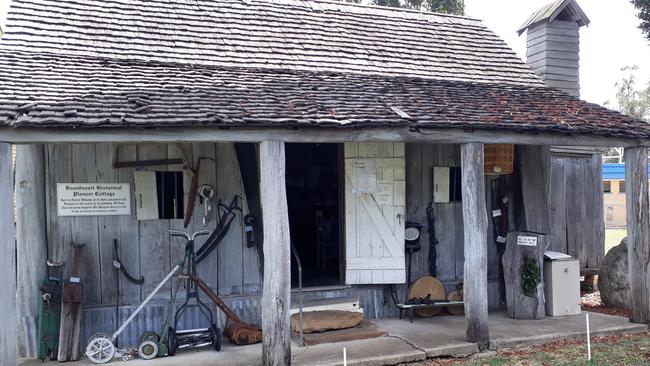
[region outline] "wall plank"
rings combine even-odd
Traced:
[[[412,278],[417,279],[425,273],[428,273],[427,258],[429,251],[429,240],[426,216],[426,205],[424,205],[422,178],[423,171],[422,154],[422,144],[406,144],[405,148],[406,154],[406,205],[407,209],[406,214],[406,219],[423,225],[420,241],[422,245],[422,249],[413,255],[412,262]]]
[[[226,295],[243,293],[243,252],[244,242],[243,233],[241,229],[243,217],[238,213],[231,228],[218,248],[219,265],[218,269],[219,286],[220,294]],[[224,204],[229,205],[234,196],[243,194],[243,185],[239,171],[234,144],[232,143],[220,143],[216,145],[216,157],[218,173],[217,179],[216,196],[218,200],[222,200]],[[233,268],[232,263],[242,263],[238,266]]]
[[[136,209],[136,200],[133,195],[134,189],[134,168],[121,168],[117,170],[117,183],[129,183],[132,195],[131,204],[131,216],[121,216],[117,217],[117,222],[119,233],[120,255],[123,264],[132,275],[137,277],[141,275],[140,255],[141,257],[139,227],[138,221],[135,219]],[[121,281],[120,286],[120,302],[123,304],[136,304],[145,298],[141,294],[142,286],[125,281]],[[133,144],[120,145],[117,151],[120,161],[135,161],[137,158],[137,146]],[[154,282],[157,278],[149,278],[145,277],[145,282]]]
[[[113,241],[120,238],[119,216],[97,216],[98,234],[98,244],[100,252],[99,261],[100,259],[99,267],[101,275],[101,304],[113,304],[117,302],[116,281],[117,274],[113,266]],[[95,173],[97,182],[102,183],[117,183],[118,179],[119,171],[112,168],[113,144],[98,144],[90,146],[96,149],[95,159],[96,167]],[[122,277],[120,279],[120,291],[127,280]],[[121,246],[125,243],[117,243]]]
[[[145,282],[142,287],[142,294],[145,296],[150,293],[164,276],[167,273],[171,270],[170,264],[171,260],[170,245],[170,239],[167,231],[170,227],[170,220],[144,220],[139,222],[139,226],[140,260],[140,265],[142,274],[145,278]],[[166,159],[168,155],[167,145],[161,144],[153,145],[138,145],[137,150],[137,154],[138,160]],[[154,298],[171,298],[171,284],[162,288]],[[149,171],[166,171],[168,166],[155,166],[145,168]],[[181,239],[173,239],[177,242]],[[180,245],[180,243],[175,243],[175,245]]]
[[[101,303],[101,271],[94,265],[100,257],[98,231],[98,221],[97,217],[73,217],[73,223],[72,238],[73,242],[86,245],[82,252],[80,277],[85,284],[84,293],[84,302],[88,304],[94,304]],[[72,146],[72,161],[76,162],[72,166],[72,181],[78,183],[93,183],[97,182],[95,155],[95,149],[94,145],[86,144],[76,144]]]
[[[187,163],[191,164],[193,160],[193,153],[192,144],[167,144],[167,158],[172,159],[179,159],[183,158],[187,159]],[[182,238],[169,235],[168,239],[170,244],[170,269],[177,263],[183,260],[185,253],[185,247],[186,241]],[[185,167],[181,164],[176,165],[167,165],[167,171],[179,171],[183,172],[183,212],[180,216],[184,218],[187,206],[191,184],[192,176],[188,170],[184,170]],[[184,227],[184,219],[170,219],[169,222],[169,229],[184,231],[193,234],[195,231],[194,222],[191,220],[187,228]],[[198,199],[193,214],[193,218],[201,216],[201,212],[202,206],[198,204]],[[172,294],[176,289],[177,284],[175,280],[170,281],[172,289]],[[195,250],[199,248],[195,242]]]
[[[567,185],[565,163],[566,157],[558,156],[553,156],[551,160],[551,232],[552,236],[550,240],[550,245],[549,250],[557,251],[563,253],[568,253],[567,240],[567,203],[570,203],[566,200],[567,194]]]
[[[520,231],[530,231],[540,233],[550,233],[551,228],[550,219],[550,148],[547,146],[515,146],[515,162],[517,166],[521,183],[522,202],[517,203],[522,205],[522,219]]]
[[[222,172],[218,172],[215,159],[216,153],[216,144],[204,144],[194,143],[192,153],[193,167],[198,167],[199,158],[205,157],[213,160],[204,160],[199,170],[198,179],[199,188],[203,184],[207,184],[211,186],[215,189],[215,195],[212,200],[212,212],[210,221],[204,227],[202,221],[205,202],[201,203],[199,199],[196,199],[195,212],[193,219],[194,230],[208,230],[212,231],[216,228],[217,206],[217,176]],[[218,250],[214,250],[197,268],[199,276],[213,289],[219,291],[218,272],[219,265]],[[204,244],[207,237],[198,237],[196,243],[197,250]]]
[[[48,145],[46,149],[46,163],[47,169],[46,192],[48,216],[47,218],[48,226],[48,243],[50,252],[51,260],[55,262],[64,262],[68,264],[64,268],[64,277],[68,277],[70,272],[72,255],[72,248],[70,244],[72,240],[72,231],[74,220],[72,217],[57,217],[57,199],[56,186],[57,182],[64,183],[73,182],[72,169],[72,146],[67,144],[60,145]]]
[[[12,163],[12,149],[11,144],[1,143],[0,148],[0,229],[2,233],[0,245],[0,275],[3,280],[3,296],[0,296],[0,313],[3,317],[3,323],[0,329],[0,366],[15,366],[18,362],[18,353],[16,331],[17,310],[16,305],[16,273],[14,227],[14,212],[13,197],[14,177]]]
[[[586,244],[586,268],[600,268],[601,261],[604,259],[605,238],[604,215],[604,205],[602,173],[602,155],[596,154],[589,159],[588,166],[588,178],[585,183],[585,200],[587,208],[588,223],[586,227],[593,229],[588,231],[591,235],[589,240]]]
[[[40,287],[47,274],[46,262],[47,258],[47,246],[45,196],[45,158],[43,145],[16,145],[16,154],[15,184],[16,206],[17,285],[19,353],[21,357],[36,357],[36,340],[35,333],[37,317],[37,304],[41,294],[34,290]]]

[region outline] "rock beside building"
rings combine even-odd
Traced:
[[[609,307],[615,307],[629,309],[630,299],[630,285],[628,271],[628,250],[626,237],[619,244],[608,251],[604,259],[601,266],[598,279],[598,286],[603,303]]]

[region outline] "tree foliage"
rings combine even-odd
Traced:
[[[647,39],[650,40],[650,0],[631,0],[632,4],[639,10],[638,16],[642,22],[639,27],[642,31]]]
[[[618,110],[622,113],[634,118],[646,121],[650,123],[650,81],[642,88],[638,88],[635,72],[638,70],[638,66],[628,66],[620,69],[627,74],[619,81],[615,84],[616,88],[616,97]],[[622,163],[624,155],[624,148],[609,148],[604,155],[604,162],[609,163]],[[604,106],[610,106],[609,100]]]
[[[616,95],[618,106],[620,112],[637,119],[641,119],[650,122],[650,80],[643,88],[638,88],[635,73],[639,66],[629,66],[622,68],[622,71],[627,72],[626,76],[616,83]]]
[[[373,0],[373,5],[397,7],[416,10],[438,12],[459,15],[464,15],[464,0]]]

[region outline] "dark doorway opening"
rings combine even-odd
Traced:
[[[341,284],[340,265],[340,250],[339,159],[340,150],[338,144],[299,144],[286,144],[286,176],[288,207],[291,239],[302,263],[304,287],[335,285]],[[296,262],[292,257],[292,287],[298,287],[298,271]]]

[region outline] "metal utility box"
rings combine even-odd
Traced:
[[[580,294],[580,267],[579,260],[571,258],[571,259],[544,260],[545,304],[546,314],[549,316],[556,316],[577,315],[581,313]]]

